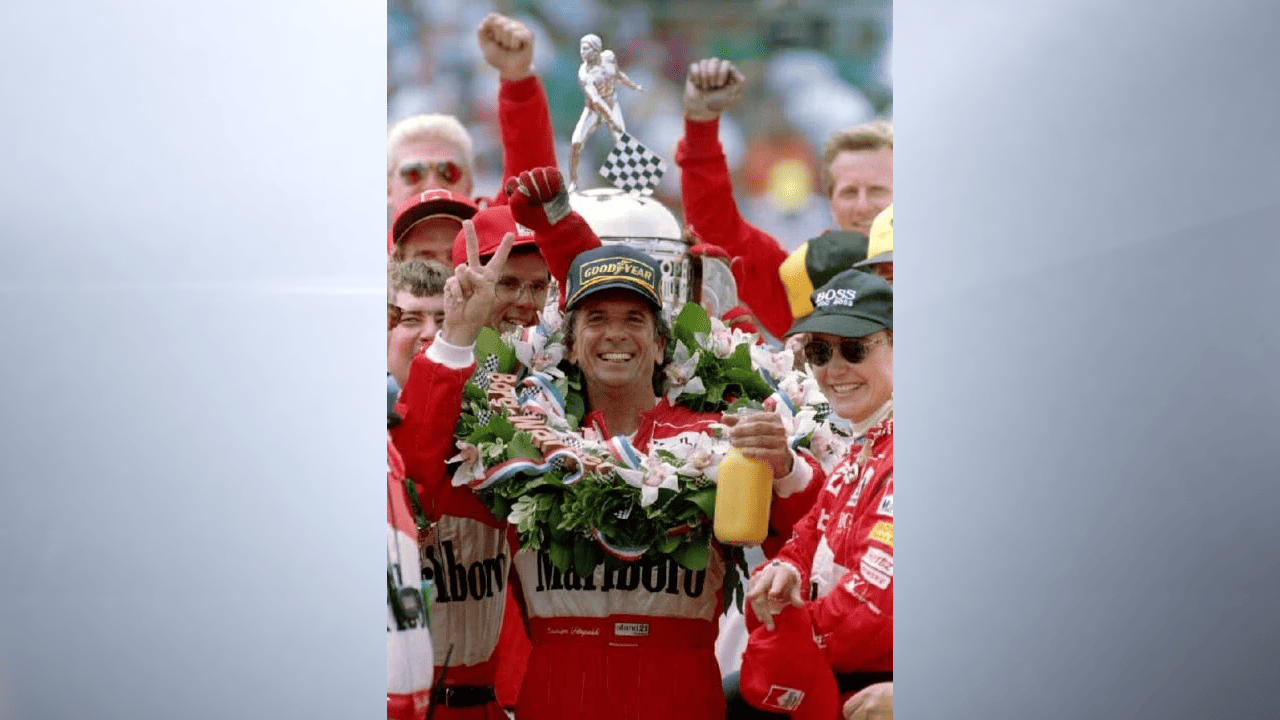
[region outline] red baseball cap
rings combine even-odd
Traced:
[[[512,248],[535,244],[535,236],[533,231],[518,225],[515,221],[509,205],[499,205],[488,207],[474,214],[471,219],[475,227],[478,243],[479,256],[483,259],[496,251],[506,233],[512,233],[516,235]],[[467,259],[465,231],[460,230],[456,236],[452,248],[452,260],[455,267],[466,263]]]
[[[825,655],[814,640],[808,606],[800,608],[788,605],[773,618],[775,628],[772,632],[761,624],[753,623],[754,615],[749,612],[748,626],[757,625],[751,632],[743,657],[740,674],[740,691],[742,698],[755,707],[774,712],[789,713],[792,720],[828,720],[840,716],[840,696],[833,672]]]
[[[474,201],[462,194],[444,189],[432,189],[409,197],[398,207],[392,224],[391,233],[392,244],[398,243],[413,226],[422,221],[437,217],[450,217],[460,221],[474,217],[479,209]]]

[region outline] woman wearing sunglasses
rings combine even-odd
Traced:
[[[761,567],[751,578],[747,598],[753,612],[748,614],[748,626],[753,628],[743,661],[740,683],[742,697],[756,707],[794,717],[837,718],[841,703],[863,688],[892,680],[893,615],[892,290],[883,279],[857,270],[843,271],[813,294],[814,311],[794,324],[788,334],[807,333],[804,356],[834,412],[852,423],[860,439],[829,476],[826,487],[775,560]]]

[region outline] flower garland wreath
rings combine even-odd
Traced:
[[[452,483],[471,487],[494,514],[516,525],[521,547],[546,551],[555,567],[587,577],[603,562],[612,569],[645,557],[671,560],[693,571],[705,569],[711,550],[717,467],[730,448],[728,441],[707,433],[697,443],[651,441],[648,455],[639,454],[625,437],[599,438],[592,428],[578,428],[585,411],[581,375],[573,365],[564,364],[562,317],[550,304],[539,327],[501,336],[485,328],[476,341],[477,370],[465,387],[461,418],[455,431],[458,453]],[[779,411],[794,449],[806,448],[829,473],[849,447],[849,432],[831,421],[830,408],[813,378],[793,369],[790,351],[774,352],[757,343],[757,335],[729,329],[694,303],[686,304],[673,323],[673,360],[666,369],[667,401],[700,412],[731,412],[748,407]],[[742,575],[748,571],[742,547],[731,547],[726,565],[725,598],[742,606]]]

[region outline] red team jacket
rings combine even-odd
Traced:
[[[740,297],[768,332],[779,338],[783,337],[794,322],[785,288],[777,271],[789,254],[773,237],[746,222],[738,211],[733,196],[729,170],[718,138],[719,120],[696,122],[685,119],[685,135],[677,145],[676,160],[681,169],[681,202],[687,224],[693,227],[704,242],[723,248],[732,256],[742,258],[743,262],[734,264],[734,272]]]
[[[435,523],[434,534],[421,550],[422,574],[433,583],[431,623],[437,684],[440,666],[448,655],[447,685],[495,685],[496,665],[495,651],[503,623],[513,537],[504,519],[496,518],[470,489],[454,487],[444,465],[455,452],[453,433],[461,412],[462,391],[475,366],[453,370],[421,354],[415,356],[410,373],[395,410],[403,420],[390,432],[403,456],[408,477],[412,478],[427,519]],[[435,718],[501,717],[497,703],[487,705],[461,709],[437,708]]]
[[[832,472],[810,513],[795,527],[795,534],[777,557],[800,571],[804,586],[810,589],[809,604],[814,634],[834,673],[893,670],[893,421],[890,417],[871,430],[864,442],[871,445],[865,459],[859,460],[861,448],[855,447]]]
[[[432,677],[432,656],[431,637],[420,601],[414,599],[411,608],[419,611],[398,619],[388,598],[388,668],[387,717],[393,720],[420,720],[425,716]],[[420,596],[421,584],[416,525],[411,512],[404,482],[405,472],[401,457],[388,436],[387,446],[388,460],[387,484],[388,500],[388,592]]]

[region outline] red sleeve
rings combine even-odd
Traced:
[[[681,169],[681,196],[686,225],[691,225],[704,242],[721,247],[732,256],[742,258],[741,268],[734,268],[740,296],[768,331],[778,337],[783,337],[794,321],[778,270],[788,254],[773,237],[746,222],[741,216],[734,201],[727,163],[718,139],[719,119],[700,123],[686,119],[684,136],[677,146],[676,161]]]
[[[560,290],[560,309],[564,310],[568,270],[573,258],[583,251],[599,247],[602,243],[583,218],[575,211],[551,227],[549,231],[536,233],[536,243],[543,258],[547,262],[549,271],[559,284]]]
[[[833,496],[829,493],[822,493],[809,512],[794,525],[792,535],[773,559],[788,563],[799,571],[801,578],[802,597],[807,598],[806,589],[809,585],[809,572],[815,552],[822,535],[817,526],[818,518]]]
[[[449,484],[444,471],[446,460],[454,453],[454,430],[461,414],[463,390],[474,369],[474,364],[465,369],[451,369],[426,357],[425,352],[420,352],[413,358],[409,376],[394,409],[402,419],[391,431],[395,446],[403,458],[406,474],[414,481],[420,497],[426,503],[426,498],[438,495],[441,489],[439,483]]]
[[[797,524],[806,516],[817,500],[820,492],[826,481],[826,477],[819,463],[807,453],[801,452],[796,454],[797,460],[807,462],[814,472],[805,490],[784,498],[774,495],[772,502],[769,521],[769,535],[762,544],[762,549],[767,558],[773,559],[790,538]]]
[[[827,658],[836,672],[851,672],[859,670],[884,669],[891,667],[893,647],[892,533],[886,541],[873,537],[865,538],[842,563],[850,567],[831,592],[808,605],[816,634],[823,639]],[[875,508],[884,496],[893,494],[893,482],[891,477],[866,507]],[[867,522],[891,523],[893,519],[873,514]]]
[[[538,76],[533,75],[517,81],[500,81],[498,111],[504,163],[502,181],[496,195],[490,201],[490,205],[502,205],[509,202],[502,186],[506,179],[538,167],[556,166],[554,135],[546,94]]]

